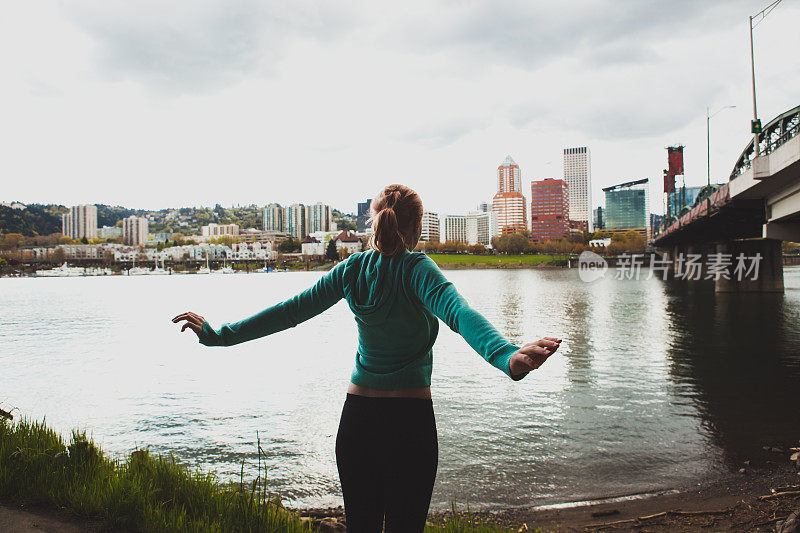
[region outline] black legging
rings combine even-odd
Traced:
[[[425,524],[436,474],[438,458],[438,444],[432,400],[411,398],[374,398],[347,394],[336,440],[336,460],[343,492],[347,530],[351,533],[378,533],[385,526],[386,533],[423,531]]]

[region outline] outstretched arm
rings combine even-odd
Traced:
[[[238,322],[224,324],[220,329],[214,330],[201,316],[190,312],[184,313],[173,318],[173,322],[186,321],[181,330],[191,329],[197,334],[199,342],[207,346],[230,346],[272,334],[295,326],[330,308],[343,297],[342,278],[344,261],[330,271],[311,287],[297,295]]]
[[[438,267],[429,257],[423,256],[414,267],[409,280],[421,302],[454,331],[462,336],[473,349],[481,355],[484,359],[514,380],[520,380],[530,371],[539,367],[551,355],[557,350],[561,340],[551,337],[546,337],[535,342],[526,344],[521,348],[507,341],[481,314],[470,307],[451,282],[447,280]]]

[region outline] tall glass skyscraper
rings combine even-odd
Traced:
[[[649,205],[647,193],[648,179],[642,179],[604,188],[606,206],[603,214],[606,230],[643,230],[649,234]]]
[[[581,223],[586,231],[592,231],[593,223],[591,209],[591,175],[590,152],[588,147],[577,147],[573,148],[564,148],[563,153],[564,180],[567,184],[569,193],[569,220]]]

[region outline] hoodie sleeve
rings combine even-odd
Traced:
[[[521,348],[509,342],[478,312],[471,308],[465,299],[458,292],[452,282],[448,281],[433,260],[424,254],[413,267],[410,278],[410,285],[422,303],[455,332],[460,334],[474,350],[480,354],[485,360],[515,381],[522,379],[527,373],[512,375],[509,369],[509,362],[513,354]]]
[[[230,346],[272,334],[295,326],[323,312],[343,298],[342,278],[347,261],[342,261],[326,274],[311,287],[287,300],[272,306],[250,317],[234,323],[227,323],[217,330],[213,329],[206,321],[203,325],[202,333],[198,335],[200,343],[207,346]]]

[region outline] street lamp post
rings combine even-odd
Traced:
[[[754,48],[753,39],[754,19],[758,19],[756,25],[762,21],[771,11],[775,9],[782,0],[773,0],[770,4],[757,14],[749,17],[750,33],[751,70],[753,105],[753,125],[752,130],[754,137],[754,153],[753,157],[759,157],[759,134],[756,126],[758,119],[756,100],[756,89],[754,63]]]
[[[758,120],[756,101],[756,91],[754,67],[754,56],[753,33],[753,16],[749,16],[750,26],[750,41],[751,63],[752,92],[753,100],[753,119],[754,121]],[[759,137],[758,133],[754,132],[754,155],[756,158],[759,154]]]
[[[707,168],[708,182],[708,186],[710,186],[710,119],[712,118],[720,112],[726,109],[735,108],[735,105],[730,105],[722,108],[718,110],[713,114],[709,114],[709,107],[707,107]]]

